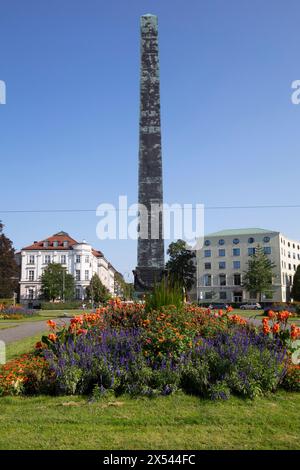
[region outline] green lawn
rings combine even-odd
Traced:
[[[254,319],[261,320],[263,317],[263,310],[248,310],[234,309],[231,313],[231,314],[235,314],[245,318],[247,319],[252,318],[256,318]],[[295,317],[290,317],[289,321],[296,324],[298,326],[300,326],[300,317],[298,316],[293,316]]]
[[[169,397],[131,399],[126,397],[115,398],[111,397],[92,403],[80,397],[38,397],[30,398],[8,397],[0,398],[0,425],[4,432],[0,433],[0,449],[226,449],[300,449],[300,422],[298,418],[300,409],[300,394],[288,394],[282,392],[268,398],[262,398],[251,401],[233,398],[225,402],[211,402],[179,393]]]
[[[234,398],[224,402],[213,402],[178,393],[169,397],[131,399],[127,397],[116,398],[111,395],[96,402],[91,402],[86,398],[76,397],[0,397],[0,427],[6,431],[0,433],[0,449],[144,449],[300,449],[300,422],[298,418],[300,410],[300,394],[281,392],[265,398],[260,398],[253,401]],[[11,359],[30,350],[42,334],[7,345],[7,359]]]
[[[83,313],[83,311],[81,310],[71,310],[68,309],[64,310],[42,310],[38,311],[35,315],[24,318],[17,320],[14,319],[10,320],[11,319],[6,320],[0,319],[0,327],[1,329],[1,325],[5,325],[7,323],[15,323],[19,324],[25,322],[32,322],[46,320],[56,318],[63,318],[65,317],[64,313],[67,313],[69,317],[70,316],[78,315]]]
[[[6,349],[6,361],[8,361],[15,358],[20,355],[27,353],[32,350],[34,350],[35,344],[41,339],[42,335],[50,333],[49,332],[49,330],[45,329],[45,331],[37,334],[34,336],[28,337],[24,339],[10,343],[7,344]]]
[[[16,327],[18,325],[16,324],[9,324],[11,323],[10,321],[8,325],[8,323],[0,324],[0,330],[2,330]]]

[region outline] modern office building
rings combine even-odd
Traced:
[[[66,271],[74,276],[75,280],[75,297],[79,300],[85,299],[85,290],[88,286],[93,275],[96,273],[102,282],[108,289],[113,296],[115,292],[114,279],[116,271],[100,251],[96,250],[89,244],[86,241],[78,242],[71,237],[68,233],[61,231],[41,241],[34,241],[33,244],[22,249],[19,256],[21,267],[20,290],[20,301],[25,303],[39,298],[41,293],[41,276],[46,267],[51,263],[59,263],[66,268]]]
[[[243,289],[243,277],[248,268],[248,261],[258,245],[263,247],[265,253],[275,265],[272,291],[262,298],[266,301],[291,301],[290,293],[294,274],[300,262],[300,242],[288,238],[280,232],[257,228],[241,229],[225,230],[209,234],[204,237],[204,247],[197,252],[197,277],[196,294],[198,301],[203,303],[214,302],[235,302],[258,301],[254,294]]]

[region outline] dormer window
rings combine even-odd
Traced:
[[[63,240],[63,245],[64,247],[68,247],[68,242],[66,239],[64,242]]]
[[[58,247],[59,245],[58,241],[56,240],[54,241],[53,242],[53,247]]]
[[[49,247],[49,242],[48,241],[44,241],[43,244],[43,245],[45,248]]]

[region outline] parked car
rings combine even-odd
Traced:
[[[212,310],[225,310],[229,307],[227,306],[229,305],[222,303],[218,304],[212,304],[208,307]]]
[[[258,303],[250,303],[248,304],[244,304],[240,306],[240,309],[243,310],[258,310],[262,309],[262,306]]]

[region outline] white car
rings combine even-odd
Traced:
[[[245,310],[258,310],[262,309],[261,305],[258,303],[248,303],[250,304],[245,304],[240,306],[240,309]]]

